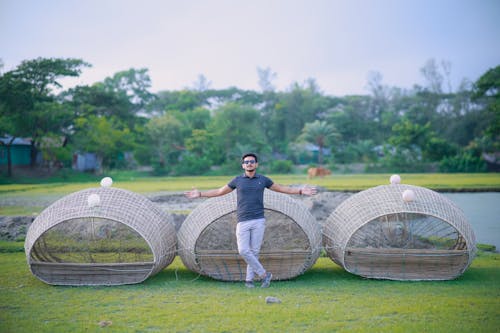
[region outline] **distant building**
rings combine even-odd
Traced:
[[[11,166],[31,166],[31,157],[32,143],[31,139],[23,138],[15,138],[11,136],[0,137],[0,166],[8,166],[8,150],[10,147],[11,161]]]
[[[319,146],[311,143],[300,143],[298,144],[292,144],[291,147],[292,154],[293,154],[295,159],[298,164],[314,164],[318,162],[318,158],[320,150]],[[322,156],[327,160],[331,155],[331,149],[327,148],[322,148]]]
[[[73,154],[72,168],[73,170],[82,171],[94,171],[99,169],[99,165],[98,161],[97,156],[95,153],[91,153],[85,152],[87,153],[77,153]]]
[[[496,152],[494,153],[484,153],[483,152],[482,157],[486,163],[487,167],[487,171],[492,172],[500,172],[500,152]]]

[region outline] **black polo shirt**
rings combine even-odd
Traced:
[[[264,189],[272,186],[273,182],[270,178],[256,173],[252,179],[244,174],[233,178],[228,184],[229,187],[237,190],[237,212],[238,222],[246,221],[255,219],[264,218]]]

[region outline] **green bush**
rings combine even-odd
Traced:
[[[363,162],[365,163],[373,161],[377,159],[376,153],[373,147],[376,146],[372,140],[361,140],[355,143],[349,143],[344,147],[338,147],[334,155],[334,159],[336,163],[344,164],[355,163],[359,163]]]
[[[452,144],[443,139],[434,137],[427,142],[425,146],[424,155],[426,160],[434,161],[438,161],[445,157],[452,156],[457,154],[459,148],[456,144]]]
[[[385,156],[380,159],[378,164],[371,165],[367,167],[367,172],[392,172],[405,173],[426,172],[428,167],[428,163],[423,162],[420,150],[416,146],[411,148],[399,148],[392,152],[386,152]]]
[[[168,175],[171,170],[171,169],[168,164],[167,164],[164,162],[160,162],[158,158],[154,157],[153,159],[152,157],[152,163],[153,173],[152,171],[153,176],[163,176]]]
[[[201,157],[189,154],[185,154],[187,155],[183,155],[182,159],[179,164],[175,168],[175,175],[200,175],[204,174],[210,170],[211,165],[211,161],[205,156]]]
[[[470,152],[463,152],[463,153],[450,157],[446,157],[440,161],[439,166],[439,170],[442,172],[485,172],[487,168],[485,162],[479,157],[475,156]]]
[[[273,160],[270,164],[270,173],[281,174],[287,174],[291,172],[293,167],[293,163],[291,161],[287,160]]]
[[[227,162],[221,165],[211,169],[210,171],[206,173],[206,175],[213,176],[229,176],[237,174],[243,172],[240,165],[233,162]]]

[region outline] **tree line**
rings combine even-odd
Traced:
[[[153,166],[154,173],[160,175],[191,175],[235,173],[239,170],[237,158],[247,151],[258,152],[266,162],[268,172],[291,172],[294,165],[303,164],[325,165],[333,169],[354,163],[364,163],[367,172],[423,172],[430,170],[448,172],[478,172],[487,170],[487,162],[498,155],[500,126],[500,66],[490,69],[475,82],[464,80],[457,90],[446,89],[450,66],[431,59],[420,69],[428,85],[405,89],[383,85],[381,73],[371,73],[367,83],[369,94],[338,97],[324,94],[314,79],[292,84],[284,91],[276,91],[272,82],[276,74],[268,68],[257,70],[261,91],[245,90],[234,87],[223,89],[211,89],[209,81],[201,74],[191,88],[173,91],[151,92],[151,81],[147,69],[131,69],[119,72],[97,83],[63,90],[60,80],[66,77],[78,77],[83,69],[92,66],[81,59],[38,58],[24,61],[13,70],[0,73],[0,135],[31,138],[33,152],[40,151],[46,164],[70,167],[74,152],[90,152],[97,155],[101,169],[134,168],[140,165]],[[46,143],[64,138],[65,146]]]

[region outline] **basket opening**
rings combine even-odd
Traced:
[[[345,251],[345,268],[352,273],[368,277],[404,280],[451,279],[462,273],[468,262],[469,256],[463,236],[450,224],[436,217],[414,213],[398,213],[381,216],[364,225],[355,232],[349,241]]]
[[[150,263],[154,261],[154,256],[150,247],[143,237],[133,229],[122,223],[110,219],[91,217],[86,217],[66,220],[45,231],[36,241],[31,250],[30,257],[30,262],[53,263],[93,264],[114,263]]]
[[[381,216],[372,220],[361,227],[352,235],[346,247],[353,248],[393,248],[416,249],[453,250],[462,250],[466,249],[466,244],[464,239],[457,229],[448,223],[438,218],[424,214],[414,213],[395,213]]]
[[[260,255],[260,260],[266,269],[272,271],[275,279],[286,279],[302,273],[306,264],[311,258],[311,245],[305,232],[292,218],[280,212],[265,208],[266,229]],[[204,228],[196,241],[194,253],[201,271],[205,274],[214,278],[229,281],[241,281],[245,278],[246,264],[238,253],[236,237],[236,230],[237,220],[235,211],[218,218]]]

